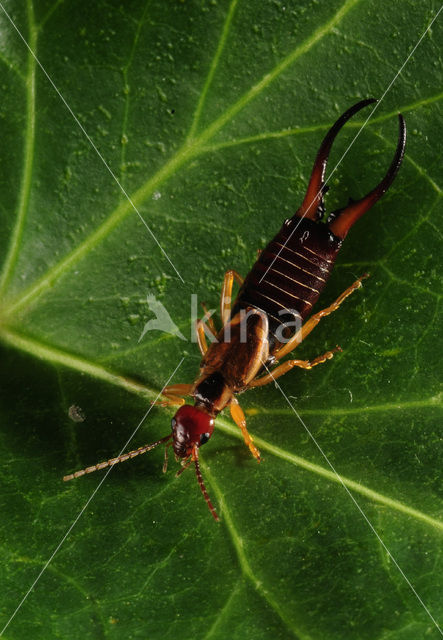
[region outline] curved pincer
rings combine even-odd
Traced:
[[[406,141],[406,125],[403,116],[399,113],[399,134],[397,146],[395,154],[390,166],[386,174],[379,184],[367,194],[359,200],[350,202],[348,206],[330,215],[327,221],[329,228],[333,234],[341,239],[344,239],[352,225],[378,201],[390,187],[399,169],[403,159]]]
[[[327,162],[332,145],[338,133],[347,121],[356,113],[369,104],[378,102],[374,99],[367,99],[359,102],[348,109],[334,124],[330,129],[323,140],[316,157],[305,197],[301,206],[296,214],[297,217],[310,219],[314,221],[320,220],[324,213],[324,206],[323,197],[327,189],[324,180]],[[386,174],[380,183],[364,197],[357,201],[352,201],[344,208],[330,214],[327,220],[327,224],[330,230],[336,237],[343,239],[353,224],[381,198],[391,185],[401,164],[404,154],[406,139],[406,126],[403,116],[399,113],[399,137],[394,158]]]

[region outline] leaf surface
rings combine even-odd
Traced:
[[[118,454],[129,439],[131,449],[166,435],[172,412],[155,406],[142,423],[150,403],[177,369],[172,382],[192,382],[200,362],[197,345],[191,341],[192,294],[216,309],[224,271],[232,267],[245,276],[257,254],[302,200],[317,148],[325,132],[344,110],[362,98],[382,96],[440,7],[434,2],[239,2],[29,2],[19,5],[6,1],[0,11],[1,136],[0,163],[1,514],[0,624],[6,639],[107,638],[400,640],[441,637],[435,622],[441,617],[441,344],[438,333],[440,314],[442,79],[441,18],[433,24],[332,176],[326,205],[330,211],[365,193],[381,179],[394,153],[397,133],[396,113],[404,113],[409,133],[405,161],[389,193],[351,230],[319,305],[326,306],[366,270],[371,274],[364,287],[319,326],[297,350],[297,358],[312,358],[339,343],[344,352],[310,372],[294,370],[274,385],[246,393],[241,401],[264,462],[257,466],[227,414],[220,417],[213,437],[201,452],[204,478],[223,522],[213,523],[191,471],[175,480],[173,459],[166,475],[161,474],[162,450],[113,469],[102,485],[99,473],[64,485],[62,475]],[[161,303],[186,339],[158,331],[141,332],[154,315],[147,296]],[[367,115],[362,113],[340,133],[331,156],[330,172],[342,157]],[[43,569],[42,575],[11,621],[11,616]],[[27,49],[18,30],[39,60]]]

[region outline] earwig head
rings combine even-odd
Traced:
[[[214,427],[214,419],[206,412],[194,406],[188,405],[183,405],[176,413],[172,420],[172,427],[173,447],[176,457],[185,458],[191,455],[195,446],[199,447],[207,442],[213,433]]]
[[[164,473],[167,468],[167,457],[168,447],[172,444],[175,453],[178,458],[182,458],[182,467],[176,475],[179,475],[194,461],[197,481],[210,511],[215,520],[219,522],[219,518],[207,492],[201,473],[198,454],[200,446],[208,441],[214,430],[214,420],[208,413],[194,406],[184,405],[177,412],[172,420],[172,433],[150,444],[142,446],[137,449],[120,455],[111,459],[64,476],[63,480],[67,481],[116,464],[133,458],[149,451],[161,444],[165,444],[165,459],[163,467]]]
[[[350,108],[335,122],[324,138],[317,155],[305,197],[303,202],[295,216],[299,218],[305,218],[317,221],[321,218],[324,212],[323,197],[327,190],[324,179],[327,162],[332,145],[339,131],[352,116],[367,105],[377,102],[374,98],[361,101]],[[391,185],[402,162],[406,140],[406,128],[404,118],[399,114],[399,134],[397,146],[394,158],[386,174],[380,183],[364,197],[356,201],[351,200],[347,207],[333,213],[328,217],[327,224],[331,232],[342,241],[352,225],[381,198]]]
[[[187,405],[183,405],[178,410],[172,420],[172,436],[173,440],[172,444],[176,457],[182,458],[182,467],[176,475],[180,475],[189,465],[193,461],[195,465],[196,476],[202,493],[210,511],[215,520],[219,522],[219,518],[206,490],[199,464],[199,447],[206,443],[212,435],[214,428],[214,419],[205,411],[195,406]]]

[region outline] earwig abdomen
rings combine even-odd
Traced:
[[[272,345],[280,342],[284,326],[290,325],[293,333],[312,309],[326,283],[341,245],[341,240],[332,234],[325,223],[295,216],[284,223],[279,232],[260,254],[242,286],[231,314],[233,315],[241,309],[252,306],[266,313],[269,321],[269,340]]]

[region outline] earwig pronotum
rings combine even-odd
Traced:
[[[157,404],[180,406],[172,420],[172,432],[154,443],[66,476],[67,480],[113,465],[146,452],[162,443],[166,444],[164,470],[166,470],[168,446],[172,445],[177,460],[182,459],[182,467],[177,476],[194,461],[198,483],[213,517],[219,519],[206,490],[199,466],[199,447],[206,443],[213,434],[215,417],[228,405],[233,419],[241,430],[246,444],[255,458],[260,462],[260,454],[247,430],[245,417],[236,396],[248,389],[268,384],[295,367],[309,369],[333,357],[337,347],[309,361],[293,359],[279,362],[299,345],[324,317],[335,311],[350,294],[361,286],[363,275],[349,287],[329,306],[309,317],[312,309],[327,281],[342,243],[352,225],[379,200],[392,184],[403,158],[406,138],[406,128],[404,118],[399,114],[399,138],[394,158],[385,176],[378,185],[360,200],[352,201],[345,207],[329,214],[325,222],[324,196],[327,190],[324,180],[327,161],[334,140],[340,130],[353,115],[376,100],[368,99],[355,104],[338,119],[325,136],[318,152],[303,203],[293,217],[285,221],[279,232],[261,253],[244,281],[236,271],[230,270],[225,273],[220,302],[222,328],[218,332],[208,313],[197,323],[197,336],[202,358],[199,376],[192,384],[176,384],[163,388],[164,400]],[[234,280],[241,286],[231,309],[231,296]],[[214,340],[208,348],[204,327],[209,328]],[[282,320],[282,312],[292,315],[292,328]],[[184,395],[193,398],[194,406],[185,404]]]

